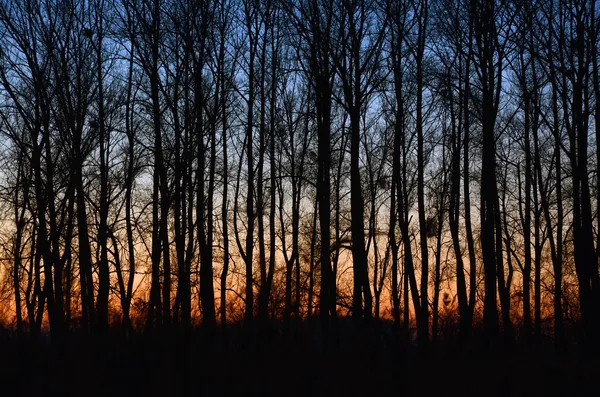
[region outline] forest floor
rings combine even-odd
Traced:
[[[425,355],[411,348],[395,349],[363,341],[344,341],[336,352],[325,352],[316,343],[304,341],[270,342],[245,348],[230,342],[226,350],[220,337],[208,345],[195,336],[187,344],[176,338],[153,339],[139,337],[127,339],[115,338],[99,343],[69,341],[67,348],[60,350],[49,344],[21,344],[4,341],[0,347],[0,396],[220,396],[386,396],[390,395],[481,396],[547,396],[600,395],[600,359],[581,359],[575,352],[557,359],[550,343],[534,350],[520,347],[488,353],[473,351],[469,353],[442,345],[433,348]]]

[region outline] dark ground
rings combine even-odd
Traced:
[[[230,335],[227,352],[220,334],[210,343],[195,333],[188,342],[173,336],[135,336],[127,340],[115,335],[100,343],[71,336],[67,348],[61,351],[48,343],[19,343],[14,339],[2,341],[0,352],[3,357],[0,366],[0,396],[204,396],[221,395],[244,396],[381,396],[399,395],[471,396],[543,396],[600,395],[600,359],[580,359],[573,351],[560,359],[555,356],[551,341],[536,349],[515,346],[511,349],[500,348],[486,354],[472,347],[468,353],[445,342],[433,347],[426,355],[414,345],[393,347],[377,338],[361,336],[342,337],[341,348],[335,352],[324,352],[319,342],[302,335],[286,341],[277,335],[244,346]]]

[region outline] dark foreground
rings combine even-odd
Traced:
[[[374,337],[348,337],[342,340],[339,350],[325,353],[319,343],[301,335],[295,338],[285,339],[277,335],[245,344],[231,336],[225,341],[221,334],[210,341],[196,333],[186,341],[180,336],[132,336],[127,339],[115,334],[101,341],[72,336],[61,350],[48,343],[19,342],[13,339],[1,341],[0,396],[202,396],[222,395],[243,396],[365,396],[413,395],[534,396],[600,395],[600,365],[597,359],[580,359],[575,352],[558,359],[549,343],[536,349],[518,347],[483,353],[472,347],[468,351],[440,343],[425,354],[412,344],[392,346]]]

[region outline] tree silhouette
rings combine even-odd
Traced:
[[[63,0],[0,0],[0,325],[0,344],[20,351],[22,363],[34,365],[38,357],[90,360],[92,356],[137,357],[151,368],[161,360],[183,366],[173,373],[190,383],[195,361],[214,362],[222,373],[200,371],[206,386],[235,372],[279,374],[289,383],[318,364],[337,369],[348,358],[352,386],[366,378],[369,353],[384,365],[415,356],[433,361],[447,353],[523,354],[523,359],[539,359],[550,345],[561,356],[597,356],[600,307],[600,147],[598,2],[594,0],[225,0]],[[241,366],[224,370],[227,356]]]

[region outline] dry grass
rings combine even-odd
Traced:
[[[415,395],[449,396],[460,395],[487,396],[531,396],[590,395],[600,378],[600,363],[596,360],[583,360],[572,354],[559,359],[548,345],[536,351],[515,347],[511,352],[500,350],[490,354],[474,351],[468,353],[442,345],[433,348],[426,357],[412,349],[385,346],[369,336],[361,335],[343,338],[339,351],[326,353],[320,346],[309,338],[286,340],[276,337],[262,340],[243,347],[241,336],[232,330],[226,350],[223,338],[218,335],[210,344],[196,333],[188,343],[173,335],[150,339],[139,335],[126,341],[120,337],[111,337],[102,343],[72,339],[67,349],[60,352],[50,345],[19,345],[14,341],[5,341],[2,347],[3,357],[0,374],[3,396],[195,396],[229,395],[236,396],[362,396]]]

